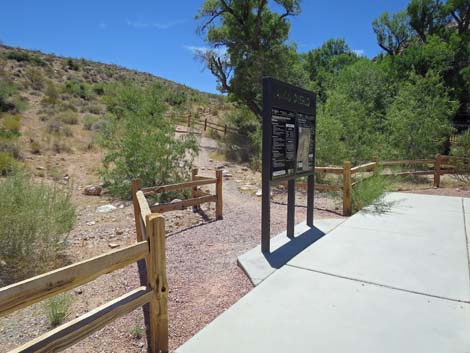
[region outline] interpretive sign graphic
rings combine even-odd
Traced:
[[[268,77],[263,79],[263,151],[262,160],[263,164],[262,185],[263,204],[262,217],[262,245],[263,251],[269,251],[269,228],[270,210],[269,199],[271,183],[283,181],[288,181],[288,235],[293,232],[293,216],[295,206],[293,202],[295,195],[295,179],[301,177],[308,177],[307,223],[313,226],[313,181],[315,158],[315,134],[316,94],[308,91]]]

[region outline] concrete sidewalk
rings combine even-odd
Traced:
[[[470,273],[468,239],[465,228],[470,229],[470,199],[397,193],[391,193],[385,199],[386,207],[370,207],[360,212],[315,241],[298,255],[268,277],[243,298],[176,351],[180,353],[240,353],[312,352],[319,353],[409,352],[414,353],[470,353]]]

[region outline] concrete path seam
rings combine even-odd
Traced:
[[[449,301],[461,303],[470,304],[470,301],[468,301],[457,299],[444,297],[427,293],[410,290],[383,284],[369,281],[336,274],[326,272],[302,267],[289,264],[286,265],[288,266],[299,269],[325,275],[339,278],[352,281],[359,282],[367,284],[385,288],[404,292],[418,295],[430,297]]]
[[[464,199],[462,197],[462,206],[464,225],[464,231],[466,243],[467,257],[468,267],[469,285],[470,287],[470,253],[469,240],[466,222],[466,215],[465,210]]]

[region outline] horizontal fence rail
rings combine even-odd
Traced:
[[[193,207],[194,212],[198,211],[201,204],[214,202],[216,205],[216,219],[223,219],[222,178],[223,174],[221,170],[217,170],[215,178],[206,177],[197,175],[199,169],[192,169],[192,180],[187,182],[151,187],[141,188],[141,181],[137,179],[133,180],[132,183],[133,197],[137,200],[142,201],[141,198],[145,199],[146,196],[150,196],[166,192],[185,189],[191,189],[191,198],[184,200],[168,203],[154,205],[149,208],[149,212],[161,213],[178,210],[182,210],[188,207]],[[198,187],[211,184],[215,185],[215,195],[201,191]]]
[[[408,166],[429,166],[429,170],[414,170],[395,172],[380,172],[384,176],[399,176],[422,175],[434,175],[433,184],[436,188],[440,186],[440,176],[448,174],[470,174],[470,157],[460,157],[437,155],[435,159],[402,160],[390,161],[377,161],[365,163],[354,167],[352,167],[350,162],[345,161],[342,167],[329,166],[325,167],[315,167],[315,174],[333,174],[342,176],[342,185],[332,184],[315,184],[315,189],[321,191],[333,191],[342,192],[343,208],[343,215],[348,216],[352,214],[352,193],[353,187],[366,179],[352,180],[356,174],[372,173],[376,173],[379,167]],[[459,170],[457,163],[468,163],[468,168],[464,171]],[[296,186],[302,189],[308,188],[306,182],[297,182]],[[287,182],[280,182],[281,185],[287,186]]]
[[[145,305],[149,306],[148,316],[149,336],[149,350],[153,353],[168,353],[168,331],[167,300],[168,286],[166,278],[165,251],[165,222],[162,215],[150,213],[150,209],[143,193],[139,191],[134,197],[139,206],[138,213],[135,214],[138,238],[138,242],[122,249],[109,252],[5,287],[0,289],[0,317],[21,309],[60,293],[67,291],[96,279],[102,275],[122,268],[136,262],[144,264],[146,274],[145,283],[134,290],[52,330],[18,347],[10,352],[54,352],[63,350],[102,328],[119,317]]]

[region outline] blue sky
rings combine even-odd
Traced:
[[[0,39],[4,44],[39,50],[60,55],[83,58],[115,64],[151,73],[204,91],[215,92],[216,83],[209,71],[203,69],[202,64],[194,59],[193,49],[205,45],[195,31],[197,24],[194,17],[203,0],[174,0],[170,1],[158,0],[82,0],[78,1],[58,0],[19,0],[11,1],[3,0],[0,9]],[[292,18],[291,40],[297,43],[299,51],[306,51],[319,46],[326,40],[333,37],[346,39],[351,48],[369,57],[376,55],[379,51],[371,25],[372,21],[385,11],[395,12],[405,8],[409,0],[380,1],[376,0],[334,0],[324,1],[302,0],[302,15]]]

